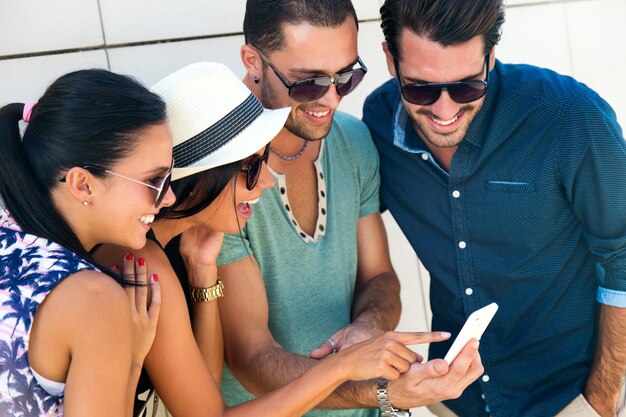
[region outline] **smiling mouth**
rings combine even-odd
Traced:
[[[448,120],[442,120],[437,118],[433,116],[430,116],[430,119],[436,124],[442,126],[448,126],[452,124],[457,121],[461,114],[462,113],[459,113],[452,118]]]
[[[155,215],[144,215],[140,217],[139,220],[140,221],[145,224],[149,226],[153,223],[155,219]]]
[[[256,199],[244,201],[238,204],[237,203],[236,209],[238,214],[246,220],[251,217],[253,211],[252,206],[254,204],[258,202],[260,198],[256,198]]]
[[[317,112],[306,110],[303,111],[314,117],[320,118],[325,117],[330,113],[330,110],[323,111]]]

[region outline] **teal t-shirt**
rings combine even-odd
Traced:
[[[218,265],[230,264],[253,253],[260,266],[267,293],[269,309],[269,328],[277,342],[286,350],[306,356],[329,336],[351,322],[351,308],[357,269],[357,254],[356,233],[359,218],[379,211],[378,156],[366,126],[354,117],[336,112],[330,132],[322,143],[319,157],[315,164],[318,176],[318,220],[314,237],[306,235],[298,226],[289,209],[289,193],[282,175],[273,172],[277,182],[274,187],[265,191],[259,202],[253,206],[253,215],[247,222],[242,232],[244,238],[238,234],[226,235],[218,260]],[[234,405],[254,398],[237,381],[226,367],[221,389],[227,405]],[[307,413],[307,417],[377,416],[378,409],[361,409],[357,410],[320,410]]]

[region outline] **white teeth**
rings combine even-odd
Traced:
[[[329,114],[329,110],[322,112],[314,112],[306,110],[307,113],[316,117],[323,117]]]
[[[145,224],[149,225],[150,224],[154,221],[155,217],[154,215],[143,215],[145,216],[141,216],[139,220]]]
[[[259,200],[259,198],[257,198],[253,200],[244,201],[244,203],[250,204],[251,205],[257,203]]]
[[[433,118],[431,118],[436,124],[444,126],[447,126],[453,123],[457,120],[459,116],[458,115],[453,118],[449,120],[445,121]]]

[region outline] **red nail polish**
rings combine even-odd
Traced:
[[[131,252],[127,252],[126,257],[125,255],[125,259],[130,261],[134,260],[134,256]]]
[[[152,275],[154,282],[158,282],[158,276],[157,274],[153,274],[153,277]]]
[[[141,267],[145,266],[145,262],[144,258],[139,258],[137,262],[139,264],[137,265]]]
[[[120,266],[116,264],[115,264],[111,266],[111,269],[116,272],[119,272],[120,268]]]

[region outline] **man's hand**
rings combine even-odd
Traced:
[[[389,393],[390,401],[394,407],[403,409],[417,407],[459,397],[465,388],[482,375],[484,371],[478,351],[479,342],[472,338],[450,366],[442,359],[434,359],[423,364],[417,362],[412,365],[409,371],[396,380],[389,382]]]
[[[334,333],[330,337],[336,344],[335,351],[341,351],[355,344],[384,334],[385,332],[370,324],[363,322],[356,321]],[[310,357],[313,359],[322,359],[333,353],[333,346],[327,339],[322,341],[318,347],[310,352]]]

